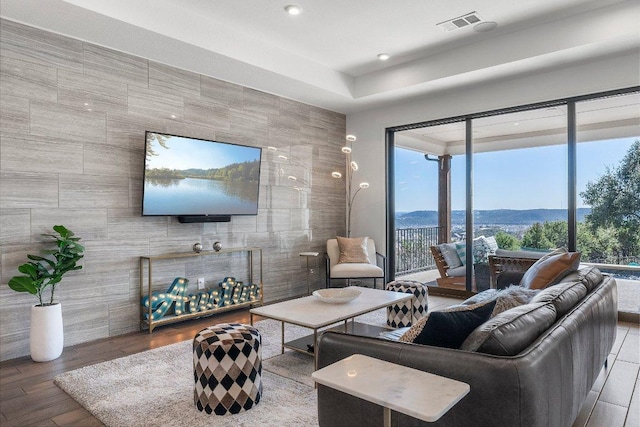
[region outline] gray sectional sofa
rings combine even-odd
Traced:
[[[521,310],[517,314],[505,312],[512,320],[502,327],[493,328],[494,332],[475,352],[421,345],[329,332],[323,334],[319,346],[319,368],[323,367],[354,354],[362,354],[462,381],[470,384],[471,392],[435,423],[426,423],[402,414],[392,413],[392,426],[500,427],[566,427],[571,426],[603,366],[615,340],[617,321],[617,292],[615,280],[591,267],[572,273],[563,279],[562,289],[572,289],[538,299],[534,307],[520,306],[510,310]],[[383,408],[324,386],[318,385],[318,406],[320,426],[383,426]],[[567,305],[571,293],[583,286],[566,285],[583,283],[587,295]],[[542,331],[534,331],[545,319],[551,325]],[[549,321],[549,313],[556,317]]]

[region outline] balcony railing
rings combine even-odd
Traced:
[[[395,249],[396,261],[396,275],[412,273],[437,268],[429,247],[438,244],[438,233],[439,227],[423,227],[421,228],[412,228],[396,229],[396,245]]]

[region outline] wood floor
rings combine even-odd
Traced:
[[[231,322],[249,323],[249,315],[247,309],[158,328],[151,334],[144,332],[125,335],[66,348],[59,360],[43,363],[34,363],[27,357],[0,362],[0,426],[77,426],[81,427],[102,426],[100,422],[53,383],[53,378],[60,373],[193,338],[199,330],[214,323]],[[640,329],[638,324],[619,323],[617,339],[609,359],[609,368],[600,375],[573,427],[640,427],[640,382],[638,375],[640,364]],[[443,308],[457,302],[452,298],[429,296],[429,310]]]

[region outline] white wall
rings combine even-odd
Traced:
[[[370,182],[370,188],[360,193],[353,209],[352,224],[352,236],[369,236],[374,238],[381,253],[386,253],[385,217],[386,213],[385,186],[385,128],[394,126],[467,114],[563,98],[640,85],[640,52],[636,50],[577,64],[562,69],[521,75],[513,78],[487,82],[483,84],[458,88],[426,96],[407,102],[368,111],[347,115],[347,133],[356,135],[358,139],[353,145],[352,157],[360,166],[356,180]]]

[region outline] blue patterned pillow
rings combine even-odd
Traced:
[[[466,243],[462,242],[463,243],[456,243],[456,250],[461,261],[462,265],[466,265]]]

